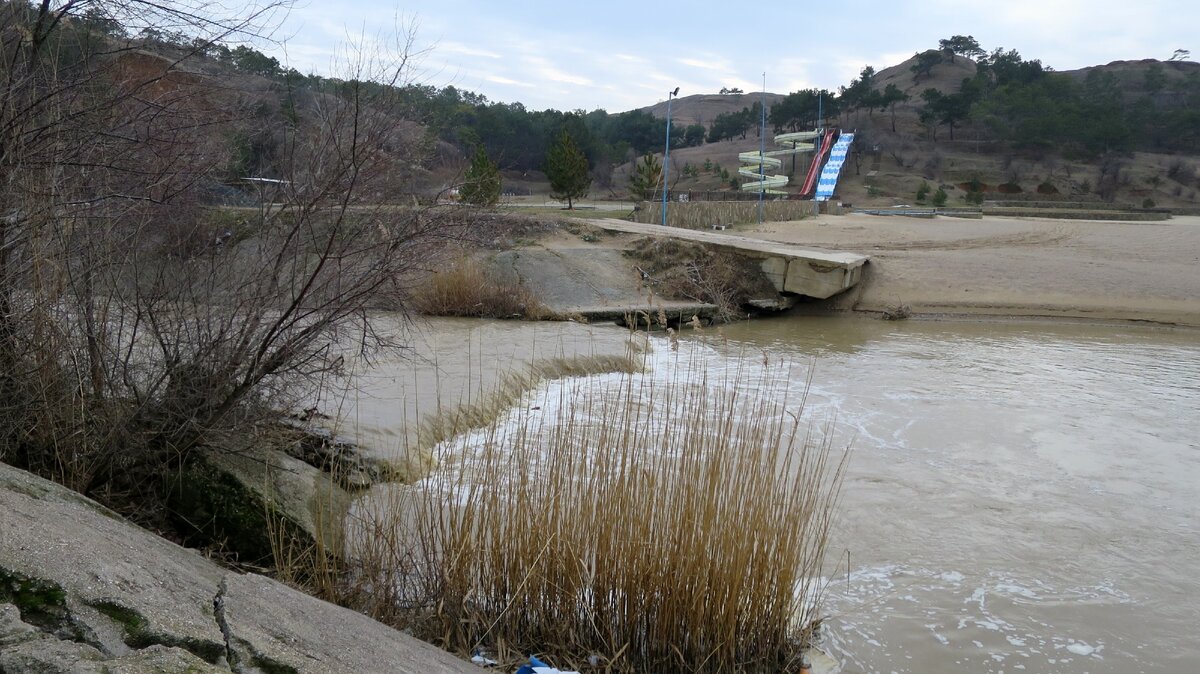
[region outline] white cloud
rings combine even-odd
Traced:
[[[1176,47],[1200,51],[1193,34],[1200,12],[1194,4],[1163,0],[1118,3],[1105,0],[1010,0],[982,5],[963,4],[960,0],[895,0],[889,4],[851,0],[843,10],[855,16],[852,32],[808,30],[802,3],[776,8],[770,26],[807,26],[792,39],[710,19],[719,9],[703,0],[685,15],[673,16],[673,28],[662,40],[641,26],[601,20],[568,3],[552,15],[522,6],[464,0],[414,0],[409,4],[421,12],[419,37],[434,40],[433,52],[420,71],[425,82],[439,87],[449,83],[475,90],[493,100],[522,101],[527,107],[568,109],[601,107],[614,111],[639,107],[664,99],[667,91],[680,85],[682,95],[715,91],[726,85],[754,92],[761,88],[760,72],[766,70],[768,90],[781,93],[814,87],[835,89],[857,76],[863,65],[888,68],[954,34],[972,34],[989,50],[1003,45],[1060,70],[1122,59],[1168,57]],[[386,15],[391,27],[391,10],[378,0],[348,0],[340,3],[315,3],[295,9],[279,35],[288,36],[287,62],[300,70],[329,73],[338,44],[376,25],[375,17]],[[283,59],[283,49],[263,49]],[[938,22],[914,20],[930,16],[940,17]]]
[[[502,59],[502,55],[496,52],[468,46],[457,42],[441,42],[437,44],[435,49],[440,52],[446,52],[468,56],[479,57],[490,59]]]
[[[702,60],[694,58],[675,59],[677,63],[693,68],[720,74],[731,74],[736,71],[729,63],[717,60]]]
[[[526,56],[523,61],[531,66],[533,73],[550,82],[583,86],[588,86],[592,84],[592,80],[586,77],[566,72],[551,63],[545,58],[538,56]]]
[[[497,75],[485,75],[481,78],[486,81],[498,84],[516,86],[526,88],[533,88],[537,85],[528,82],[524,82]]]

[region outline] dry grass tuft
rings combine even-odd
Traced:
[[[823,586],[821,568],[846,456],[832,453],[828,433],[804,427],[780,390],[788,375],[777,365],[750,365],[714,381],[694,362],[677,377],[658,382],[632,374],[610,374],[606,385],[581,388],[578,380],[562,380],[542,397],[485,427],[442,445],[443,467],[416,487],[394,489],[382,507],[363,516],[352,536],[357,606],[451,650],[466,653],[482,648],[511,662],[531,652],[549,655],[557,665],[588,671],[647,672],[798,671],[800,652],[810,639]]]
[[[464,257],[444,269],[433,273],[426,284],[414,290],[410,300],[412,308],[425,315],[496,318],[521,318],[531,320],[540,320],[553,317],[553,313],[539,301],[533,292],[517,280],[506,279],[473,258]]]

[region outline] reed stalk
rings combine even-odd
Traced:
[[[382,507],[365,515],[354,535],[358,585],[373,597],[374,612],[454,652],[486,650],[503,661],[534,653],[550,656],[557,666],[589,671],[666,672],[799,671],[800,651],[810,644],[823,588],[822,566],[847,455],[832,450],[830,429],[802,421],[803,400],[788,401],[785,365],[739,359],[739,367],[708,373],[696,355],[678,355],[671,378],[657,378],[629,372],[552,382],[537,400],[524,400],[510,415],[439,445],[440,468],[416,486],[394,489]]]

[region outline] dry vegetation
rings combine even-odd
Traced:
[[[779,294],[757,265],[735,254],[701,245],[660,238],[646,238],[635,242],[628,255],[637,261],[646,276],[646,281],[659,296],[685,299],[713,304],[718,307],[715,317],[718,322],[729,322],[746,316],[743,306],[750,300],[775,297]]]
[[[414,289],[410,302],[411,308],[426,315],[492,318],[521,318],[536,320],[551,318],[552,312],[539,301],[534,293],[517,279],[510,279],[499,274],[492,268],[471,257],[463,257],[434,272],[425,283]]]
[[[508,663],[534,652],[583,671],[658,672],[799,671],[800,653],[812,635],[823,585],[821,567],[844,462],[828,445],[828,435],[799,424],[801,401],[782,401],[776,388],[759,386],[761,379],[780,381],[779,373],[742,371],[711,381],[694,362],[661,384],[635,374],[613,375],[605,395],[583,395],[576,380],[560,380],[534,408],[523,407],[475,432],[441,445],[442,467],[417,487],[394,490],[381,507],[365,514],[354,533],[352,586],[340,588],[350,603],[456,652],[483,650]]]
[[[209,435],[273,419],[338,374],[341,362],[333,345],[355,343],[365,352],[388,346],[389,336],[375,333],[367,319],[369,309],[403,302],[400,281],[431,261],[463,224],[454,209],[379,207],[376,196],[409,183],[428,144],[415,133],[388,89],[364,82],[397,82],[407,73],[407,53],[348,56],[342,81],[291,123],[280,127],[280,153],[274,158],[281,181],[264,188],[263,200],[273,206],[240,211],[234,227],[202,206],[231,160],[221,132],[236,134],[258,124],[254,110],[219,80],[176,68],[195,54],[172,61],[94,34],[79,14],[85,8],[168,27],[196,36],[196,53],[221,40],[243,39],[267,7],[244,7],[240,18],[224,18],[212,7],[130,1],[122,3],[0,4],[0,76],[0,344],[0,459],[45,475],[135,515],[152,513],[184,463]]]

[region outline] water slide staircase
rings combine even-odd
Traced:
[[[764,152],[756,151],[739,153],[738,158],[741,165],[738,170],[739,175],[750,180],[741,186],[741,190],[754,193],[763,192],[770,194],[787,194],[779,189],[788,185],[789,177],[773,173],[782,169],[782,162],[778,157],[812,151],[814,147],[811,141],[818,137],[818,132],[801,132],[775,135],[773,142],[782,149]],[[768,169],[772,174],[767,175]]]
[[[815,197],[816,201],[827,201],[833,196],[841,170],[846,160],[855,135],[854,133],[842,133],[829,152],[829,159],[825,163],[818,182]]]

